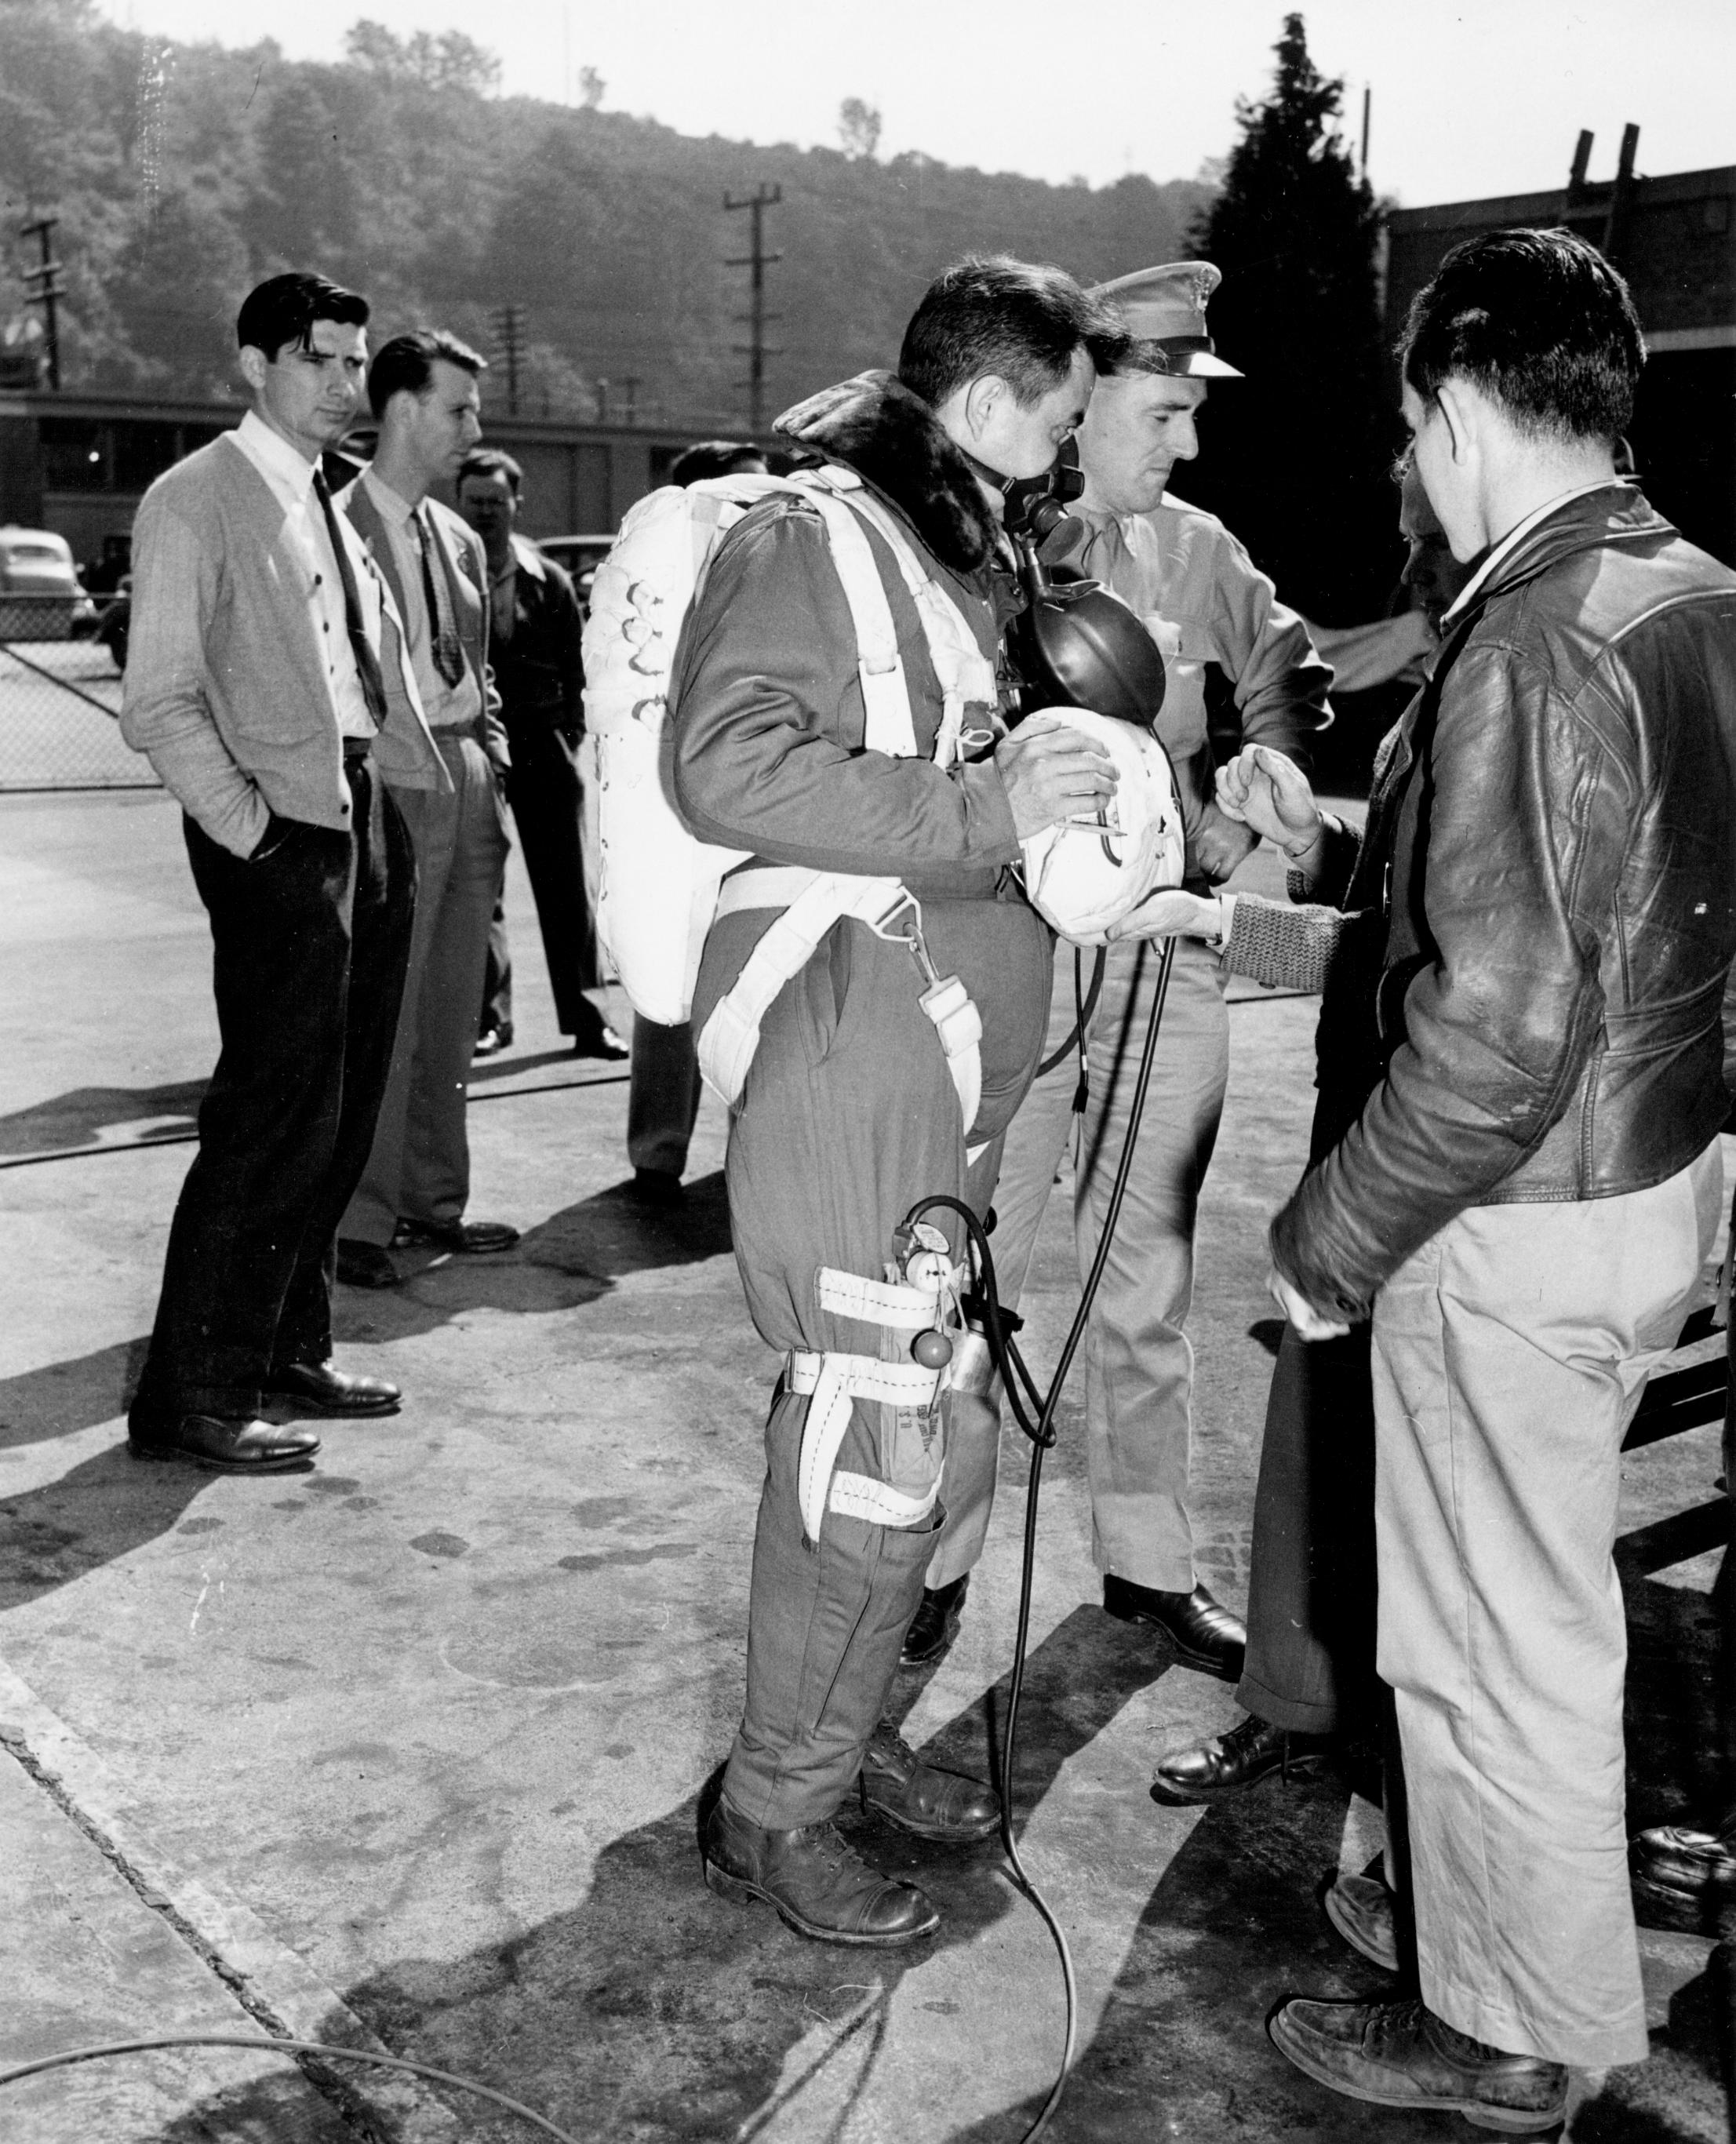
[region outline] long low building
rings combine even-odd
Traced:
[[[1649,349],[1630,443],[1647,495],[1690,539],[1736,565],[1736,166],[1649,177],[1634,171],[1639,130],[1628,129],[1615,180],[1594,183],[1585,176],[1592,136],[1583,135],[1564,190],[1393,211],[1387,218],[1386,319],[1396,338],[1412,298],[1452,246],[1481,232],[1504,228],[1566,226],[1599,246],[1629,278]]]
[[[0,522],[48,529],[66,537],[81,563],[113,556],[116,539],[127,539],[138,501],[151,481],[175,462],[239,422],[246,404],[42,391],[0,392]],[[603,424],[485,412],[485,443],[509,451],[525,470],[523,532],[533,537],[613,532],[630,504],[666,479],[671,463],[695,438],[718,436],[717,424]]]

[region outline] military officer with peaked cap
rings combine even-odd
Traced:
[[[1209,683],[1233,695],[1243,743],[1262,742],[1307,765],[1308,740],[1327,724],[1330,677],[1301,622],[1221,521],[1168,494],[1172,469],[1198,454],[1196,418],[1212,380],[1241,376],[1215,353],[1204,311],[1220,272],[1208,262],[1158,266],[1099,287],[1134,336],[1128,355],[1098,386],[1077,439],[1086,489],[1074,510],[1092,532],[1078,562],[1131,604],[1164,654],[1167,691],[1156,728],[1174,764],[1187,832],[1187,886],[1206,893],[1241,863],[1256,837],[1217,807],[1206,713]],[[1109,1613],[1156,1628],[1183,1665],[1233,1681],[1242,1669],[1243,1627],[1198,1581],[1188,1504],[1193,1356],[1188,1333],[1197,1204],[1219,1123],[1228,1074],[1228,1025],[1216,950],[1186,937],[1178,940],[1155,1066],[1125,1203],[1088,1332],[1087,1445],[1095,1559]],[[997,1267],[1003,1300],[1017,1302],[1053,1181],[1074,1139],[1075,1229],[1081,1274],[1091,1263],[1129,1123],[1131,1094],[1154,996],[1161,946],[1124,939],[1100,958],[1059,942],[1044,1070],[1009,1129],[998,1192]],[[907,1664],[938,1659],[950,1644],[990,1517],[999,1438],[999,1390],[956,1411],[945,1485],[948,1516],[904,1650]],[[1075,1120],[1077,1004],[1083,999],[1089,1084],[1084,1114]]]

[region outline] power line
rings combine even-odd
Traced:
[[[766,254],[764,246],[764,211],[781,202],[781,186],[760,183],[752,195],[739,198],[726,193],[723,206],[727,213],[746,209],[751,217],[751,250],[748,256],[727,258],[725,266],[750,268],[750,311],[744,318],[751,336],[749,345],[732,346],[737,353],[750,356],[750,374],[745,385],[749,398],[749,429],[756,438],[763,432],[766,358],[783,353],[766,347],[764,338],[766,322],[781,316],[765,311],[765,266],[782,259],[780,253]]]
[[[490,323],[506,366],[508,413],[516,416],[519,412],[519,368],[523,344],[524,310],[515,304],[506,304],[490,313]]]

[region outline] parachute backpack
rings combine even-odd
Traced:
[[[741,871],[748,854],[698,840],[676,806],[668,693],[677,641],[722,536],[757,502],[773,494],[796,494],[820,514],[856,631],[868,748],[897,757],[917,757],[914,725],[892,613],[866,529],[871,527],[887,545],[918,613],[944,699],[933,757],[944,769],[956,761],[968,711],[994,708],[994,672],[954,601],[928,572],[897,520],[849,468],[831,464],[786,479],[742,474],[655,491],[632,508],[596,576],[583,646],[587,727],[593,758],[598,936],[637,1015],[668,1025],[688,1020],[706,936],[718,915],[749,908],[781,911],[697,1040],[706,1081],[729,1104],[740,1097],[768,1005],[845,916],[909,944],[926,981],[919,1001],[937,1032],[969,1134],[980,1099],[980,1016],[957,977],[940,977],[927,961],[918,904],[895,878],[781,868]]]

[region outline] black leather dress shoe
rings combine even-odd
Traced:
[[[969,1573],[940,1588],[924,1588],[920,1601],[906,1632],[900,1655],[900,1666],[925,1666],[942,1660],[954,1644],[959,1630],[969,1582]]]
[[[594,1022],[583,1025],[574,1037],[572,1054],[576,1057],[619,1061],[631,1055],[627,1045],[616,1031],[598,1016]]]
[[[860,1947],[897,1948],[931,1934],[940,1925],[940,1913],[921,1890],[885,1877],[867,1867],[829,1821],[780,1831],[754,1826],[738,1815],[720,1794],[705,1822],[701,1839],[705,1881],[714,1893],[740,1903],[761,1898],[772,1905],[788,1926],[816,1940]]]
[[[1233,1795],[1276,1771],[1285,1776],[1317,1777],[1333,1747],[1334,1737],[1287,1731],[1250,1714],[1227,1733],[1164,1754],[1158,1762],[1150,1793],[1155,1800],[1173,1805],[1206,1804]]]
[[[1172,1642],[1178,1664],[1225,1680],[1239,1680],[1243,1667],[1247,1630],[1240,1619],[1218,1604],[1203,1585],[1197,1584],[1190,1592],[1163,1591],[1141,1586],[1111,1574],[1104,1579],[1103,1605],[1107,1612],[1122,1620],[1152,1625],[1163,1630]]]
[[[999,1828],[1000,1803],[994,1789],[984,1782],[925,1764],[894,1728],[883,1723],[874,1730],[865,1754],[859,1785],[862,1805],[920,1837],[949,1844],[970,1843],[988,1838]]]
[[[636,1204],[652,1209],[671,1210],[682,1207],[686,1202],[686,1193],[680,1176],[673,1171],[645,1167],[637,1168],[628,1192]]]
[[[1736,1933],[1736,1813],[1720,1833],[1709,1833],[1684,1826],[1661,1826],[1640,1833],[1629,1842],[1629,1863],[1636,1916],[1644,1925],[1714,1936]]]
[[[513,1030],[511,1023],[502,1023],[487,1027],[480,1032],[473,1048],[473,1058],[486,1058],[496,1055],[511,1045],[513,1038]]]
[[[396,1285],[400,1277],[386,1249],[370,1242],[340,1238],[336,1245],[336,1278],[346,1286],[377,1289]]]
[[[508,1224],[495,1222],[443,1222],[399,1219],[392,1238],[393,1248],[429,1248],[468,1255],[494,1254],[510,1248],[520,1240],[520,1232]]]
[[[1476,2127],[1520,2135],[1535,2134],[1559,2124],[1565,2117],[1569,2078],[1565,2067],[1533,2056],[1505,2052],[1461,2034],[1414,1998],[1398,2002],[1330,2002],[1292,1999],[1273,2012],[1267,2027],[1272,2042],[1305,2074],[1347,2097],[1415,2112],[1456,2112]]]
[[[135,1458],[185,1462],[208,1471],[255,1474],[309,1471],[320,1440],[307,1432],[279,1427],[262,1421],[188,1413],[159,1425],[131,1424],[128,1447]]]
[[[364,1418],[395,1414],[401,1406],[401,1389],[388,1380],[363,1374],[343,1372],[329,1359],[324,1362],[293,1364],[271,1372],[263,1397],[305,1413],[320,1417]]]

